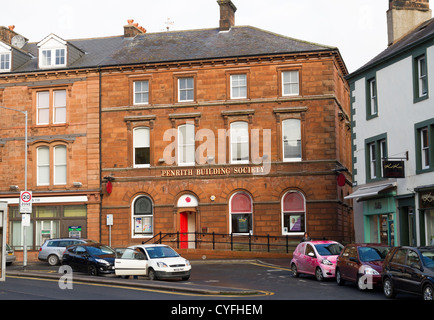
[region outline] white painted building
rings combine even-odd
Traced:
[[[350,84],[352,96],[353,172],[354,189],[352,194],[345,198],[353,200],[356,242],[380,242],[395,245],[434,245],[434,98],[434,23],[428,1],[391,1],[388,13],[389,47],[365,65],[347,77]],[[406,24],[407,32],[401,32],[396,40],[390,30],[403,30],[402,26],[398,28],[397,23]],[[396,12],[401,13],[406,10],[406,17],[413,17],[410,22],[404,19],[392,19]],[[402,167],[403,172],[397,167]]]

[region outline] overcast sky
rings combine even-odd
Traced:
[[[184,30],[219,27],[219,7],[216,0],[72,0],[21,0],[19,1],[2,1],[0,12],[0,25],[6,26],[15,25],[15,31],[33,42],[38,42],[51,33],[53,33],[66,40],[84,38],[121,35],[128,19],[133,19],[149,32],[158,32],[165,31],[167,26],[172,30]],[[237,8],[235,25],[249,25],[290,37],[339,48],[349,72],[355,71],[387,47],[386,13],[389,0],[232,0]]]

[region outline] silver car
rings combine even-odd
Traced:
[[[16,260],[16,256],[14,255],[14,251],[7,243],[6,246],[6,253],[5,251],[6,259],[6,265],[10,265]]]
[[[50,239],[46,240],[39,250],[38,259],[42,261],[46,261],[52,266],[59,264],[61,260],[66,247],[72,245],[80,243],[90,243],[96,241],[86,239],[70,238],[61,238],[59,239]]]

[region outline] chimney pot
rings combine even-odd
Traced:
[[[124,37],[129,38],[135,37],[137,35],[146,33],[146,29],[140,26],[139,25],[138,23],[134,23],[134,20],[132,19],[128,19],[127,21],[128,23],[129,24],[124,26]]]
[[[15,29],[15,25],[11,25],[7,27],[10,29],[9,30],[13,31]]]

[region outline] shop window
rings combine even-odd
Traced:
[[[302,156],[301,143],[301,121],[297,119],[290,119],[282,121],[282,134],[283,156],[283,161],[301,161]]]
[[[153,232],[153,225],[154,221],[153,212],[153,205],[152,201],[149,197],[145,196],[140,196],[134,200],[132,208],[133,208],[133,215],[132,213],[133,220],[132,224],[133,228],[133,237],[136,238],[141,237],[152,236]]]
[[[233,122],[230,127],[230,140],[231,144],[230,148],[231,152],[230,156],[231,158],[231,163],[249,163],[249,141],[248,122]]]
[[[282,234],[296,234],[305,232],[305,215],[306,211],[305,204],[305,199],[303,195],[299,192],[295,191],[289,191],[283,196],[282,201],[282,225],[283,227]]]
[[[135,128],[133,131],[133,144],[134,146],[133,151],[134,167],[150,167],[150,129],[145,127],[140,128]]]
[[[235,193],[231,198],[230,203],[230,215],[231,233],[236,234],[247,234],[252,233],[252,218],[253,212],[252,201],[249,195],[243,192]]]

